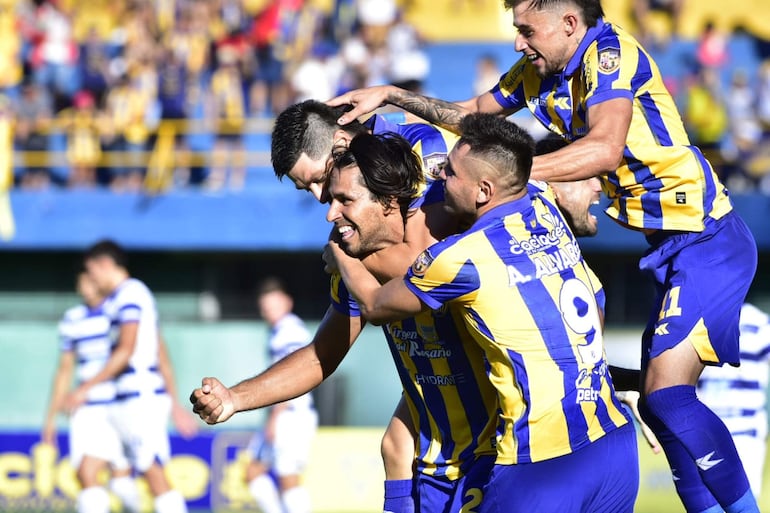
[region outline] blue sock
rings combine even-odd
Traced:
[[[758,506],[750,490],[749,483],[729,432],[720,419],[697,398],[694,386],[680,385],[654,391],[643,400],[644,417],[657,436],[656,427],[664,438],[669,437],[668,447],[661,441],[672,468],[686,473],[687,479],[693,462],[697,465],[702,482],[723,508],[735,508],[728,513],[740,513],[759,512]],[[678,441],[684,451],[671,442],[671,437]],[[697,492],[697,486],[692,489]]]
[[[696,464],[684,447],[660,420],[651,415],[644,402],[640,401],[639,406],[640,413],[645,421],[655,434],[663,449],[671,469],[676,490],[687,512],[708,513],[716,512],[723,513],[722,508],[705,485],[702,480]]]
[[[409,478],[404,480],[386,480],[384,483],[384,504],[383,509],[385,513],[414,513],[414,500],[412,496],[413,481]]]

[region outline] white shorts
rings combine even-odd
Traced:
[[[168,426],[171,410],[171,398],[166,394],[156,394],[127,399],[117,402],[110,406],[110,421],[116,429],[126,451],[126,455],[133,468],[141,473],[146,472],[156,460],[164,464],[170,459],[170,446],[168,432]]]
[[[78,469],[84,456],[90,456],[106,461],[115,469],[126,469],[130,466],[125,454],[117,431],[109,419],[109,409],[113,406],[109,404],[95,404],[79,406],[70,418],[69,439],[70,460],[73,468]]]
[[[279,413],[276,419],[275,431],[273,443],[269,444],[265,442],[261,433],[255,435],[249,445],[249,449],[253,457],[274,470],[278,476],[296,475],[302,473],[307,465],[312,444],[318,426],[318,415],[315,409],[302,409],[294,410],[288,409]]]
[[[750,484],[751,489],[755,497],[759,497],[761,491],[763,478],[763,471],[765,460],[766,444],[765,440],[754,436],[742,435],[734,435],[733,439],[737,450]]]

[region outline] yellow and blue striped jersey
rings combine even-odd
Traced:
[[[445,477],[452,480],[462,477],[478,455],[496,455],[497,395],[486,375],[486,362],[480,347],[473,342],[465,328],[446,308],[421,313],[417,316],[385,325],[383,329],[403,387],[404,395],[417,435],[415,453],[418,471],[424,474]],[[348,294],[339,274],[332,276],[331,291],[332,304],[342,315],[359,316],[358,306]]]
[[[380,134],[388,132],[399,134],[411,144],[413,150],[421,160],[423,170],[424,182],[421,188],[417,191],[415,200],[411,203],[410,208],[419,208],[423,203],[428,204],[437,201],[443,201],[443,188],[428,188],[438,177],[441,165],[447,160],[448,154],[459,139],[458,135],[431,124],[423,123],[398,123],[393,121],[386,115],[375,114],[364,123],[375,134]],[[427,189],[431,190],[426,194]]]
[[[467,232],[450,237],[434,245],[420,255],[407,273],[405,284],[432,310],[446,309],[463,324],[484,353],[489,379],[497,391],[500,413],[497,464],[516,464],[541,461],[573,452],[628,422],[627,415],[615,396],[605,357],[594,280],[583,259],[577,243],[554,203],[544,194],[531,194],[520,199],[494,208],[481,217]]]
[[[589,28],[574,56],[560,74],[542,79],[524,56],[506,72],[491,92],[501,107],[515,111],[527,107],[544,126],[571,142],[584,136],[587,131],[587,111],[590,106],[615,98],[627,98],[633,101],[633,113],[624,151],[624,158],[619,168],[602,176],[603,188],[612,201],[605,212],[619,222],[634,228],[703,232],[706,217],[718,219],[733,209],[726,190],[701,151],[690,143],[674,101],[664,85],[660,71],[650,56],[631,35],[615,25],[600,19],[594,27]]]

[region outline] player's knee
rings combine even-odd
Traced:
[[[693,404],[699,402],[694,387],[687,385],[678,385],[657,390],[641,397],[639,404],[639,411],[643,420],[654,430],[656,425],[662,424],[671,429],[680,423],[683,412],[689,411]]]

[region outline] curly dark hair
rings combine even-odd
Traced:
[[[351,165],[357,165],[360,170],[362,179],[372,198],[387,207],[395,197],[402,214],[406,216],[410,203],[414,198],[423,179],[421,160],[412,150],[410,143],[398,134],[387,132],[375,135],[367,133],[358,134],[350,142],[348,147],[336,147],[332,153],[335,168],[341,169]]]

